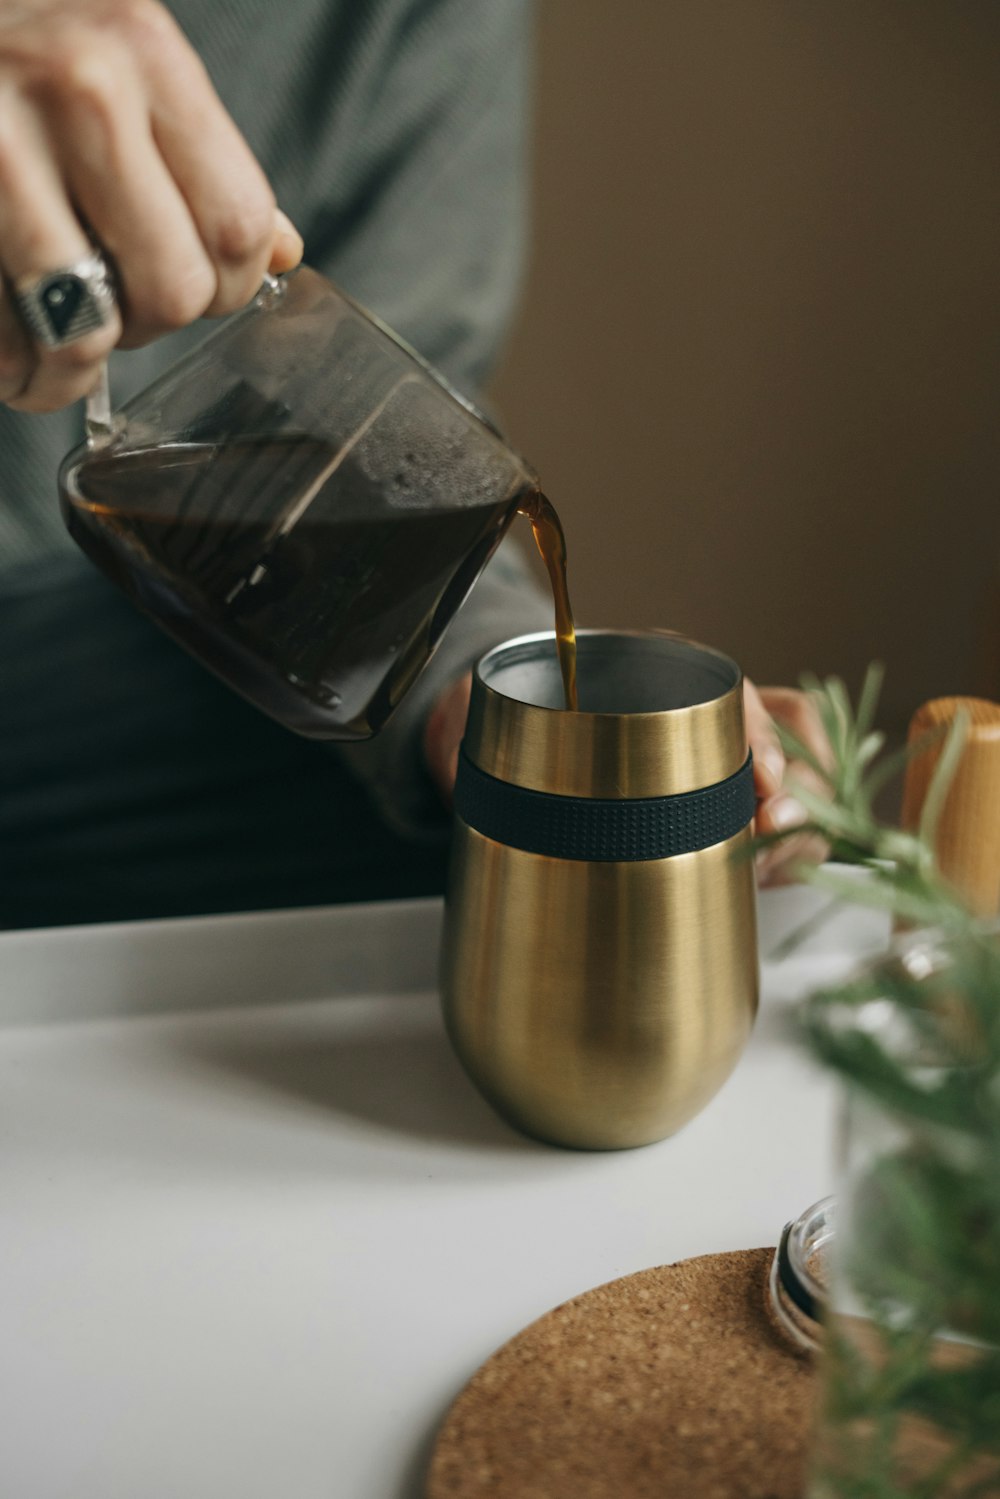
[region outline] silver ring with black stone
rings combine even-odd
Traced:
[[[72,264],[31,280],[21,280],[14,290],[14,298],[23,321],[36,341],[50,348],[58,348],[74,342],[111,322],[115,314],[116,296],[114,281],[109,266],[100,251],[96,250]]]

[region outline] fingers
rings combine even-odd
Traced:
[[[793,883],[800,879],[804,869],[823,863],[830,853],[824,841],[814,836],[803,835],[802,837],[792,837],[759,855],[756,864],[757,882],[759,887],[766,888]]]
[[[280,209],[275,209],[275,230],[268,270],[273,275],[283,274],[298,265],[302,258],[304,250],[303,239],[291,221]]]
[[[277,250],[283,248],[287,261],[295,233],[285,216],[278,220],[273,194],[263,171],[215,93],[204,67],[178,32],[168,35],[147,59],[153,140],[164,164],[180,190],[215,275],[215,290],[204,310],[210,316],[225,314],[245,305],[257,292]]]
[[[284,215],[279,213],[263,172],[215,94],[207,74],[177,24],[158,0],[47,0],[46,5],[18,7],[0,26],[0,259],[6,292],[0,298],[0,398],[22,410],[45,411],[77,400],[92,389],[104,358],[117,341],[131,347],[206,315],[231,313],[256,295],[266,271],[285,272],[302,258],[302,240]],[[39,347],[23,333],[12,293],[87,256],[95,238],[114,265],[121,308],[103,328],[55,349]]]
[[[791,882],[798,877],[804,866],[821,864],[829,855],[829,848],[825,841],[812,832],[786,837],[757,855],[757,883],[763,887]],[[782,791],[758,804],[754,829],[759,836],[779,833],[787,835],[807,821],[807,813],[792,791]],[[800,761],[791,761],[788,768],[788,778],[821,794],[826,789],[814,772]]]
[[[804,833],[800,835],[786,836],[773,845],[760,851],[756,861],[758,884],[762,886],[791,882],[801,874],[804,866],[821,864],[829,855],[829,845],[815,833]],[[788,835],[807,821],[807,814],[793,794],[784,792],[758,804],[755,821],[755,831],[759,837],[777,833]],[[793,762],[792,769],[798,782],[805,784],[811,773],[797,762]]]
[[[35,353],[26,333],[23,324],[12,303],[9,290],[5,285],[0,291],[0,402],[11,404],[24,394],[35,367]]]
[[[216,291],[204,312],[208,316],[224,315],[246,304],[258,292],[265,272],[280,274],[293,268],[302,259],[303,241],[291,221],[277,208],[267,178],[215,92],[206,71],[171,18],[160,12],[142,49],[151,103],[150,120],[154,143],[183,196],[217,278]]]
[[[806,746],[825,769],[829,769],[833,762],[832,751],[814,702],[806,692],[785,687],[762,687],[759,691],[759,696],[765,710],[772,719],[794,734],[797,739]]]
[[[748,744],[753,756],[755,789],[758,798],[765,798],[779,792],[785,773],[785,758],[771,717],[759,691],[751,680],[744,678],[744,706]]]
[[[92,247],[67,199],[50,142],[39,117],[21,98],[7,98],[0,120],[0,265],[6,286],[0,322],[0,378],[6,403],[21,411],[51,411],[86,396],[96,382],[101,364],[120,335],[121,325],[117,313],[107,325],[62,348],[36,346],[18,324],[10,293],[11,289],[26,288],[40,276],[73,263],[88,255]]]
[[[749,739],[759,741],[762,756],[767,755],[773,742],[777,742],[775,722],[792,732],[824,769],[832,763],[832,754],[816,709],[806,693],[786,688],[755,688],[752,683],[744,684]],[[759,797],[755,822],[757,835],[788,834],[808,821],[806,812],[788,785],[793,781],[820,795],[830,795],[830,787],[810,765],[796,758],[786,763],[782,754],[782,774],[775,779],[769,772],[755,777]],[[815,835],[807,833],[800,836],[788,836],[758,855],[757,866],[758,882],[763,886],[785,883],[795,878],[803,865],[820,863],[830,854],[827,843]]]
[[[113,51],[99,61],[91,60],[73,88],[63,90],[53,110],[58,129],[64,175],[70,195],[117,269],[124,326],[123,346],[133,346],[187,325],[203,314],[217,296],[218,277],[184,197],[156,147],[149,126],[146,101],[138,81]]]

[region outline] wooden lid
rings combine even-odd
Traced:
[[[759,1249],[703,1257],[634,1274],[589,1292],[555,1309],[505,1345],[482,1366],[452,1407],[439,1434],[427,1480],[426,1499],[688,1499],[802,1499],[817,1383],[812,1362],[780,1334],[769,1310],[768,1275],[773,1249]]]
[[[1000,705],[983,699],[963,697],[943,697],[924,704],[913,717],[908,735],[911,744],[934,729],[946,729],[962,709],[969,715],[969,726],[965,747],[936,828],[935,851],[942,874],[959,889],[978,913],[987,917],[1000,913]],[[902,820],[904,828],[915,830],[919,822],[929,784],[941,752],[943,738],[909,762],[904,789]]]

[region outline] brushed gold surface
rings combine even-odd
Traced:
[[[624,640],[656,636],[689,648],[693,655],[730,671],[735,681],[727,691],[706,701],[662,712],[610,713],[572,712],[520,702],[497,691],[476,670],[464,745],[465,752],[479,768],[496,777],[528,789],[560,795],[605,798],[636,798],[679,794],[723,781],[740,769],[747,756],[741,678],[738,668],[721,654],[668,632],[619,632]],[[581,674],[585,669],[586,635],[599,632],[579,632]]]
[[[663,859],[614,862],[556,859],[504,846],[457,822],[453,846],[442,953],[442,992],[446,1025],[459,1057],[483,1094],[517,1127],[545,1141],[578,1148],[613,1149],[644,1144],[671,1134],[701,1109],[727,1078],[744,1047],[757,1006],[756,911],[753,864],[745,856],[750,829],[707,849]],[[581,701],[609,708],[656,707],[659,711],[568,711],[555,705],[553,638],[535,635],[508,642],[483,658],[475,674],[464,752],[483,770],[503,781],[554,796],[615,799],[674,795],[717,784],[741,769],[747,754],[740,671],[728,657],[667,632],[585,632],[578,637]]]
[[[580,1148],[611,1149],[642,1145],[675,1132],[707,1103],[734,1068],[749,1035],[758,1001],[755,892],[752,860],[743,857],[751,830],[702,851],[659,860],[613,863],[558,860],[505,847],[458,823],[453,848],[442,954],[442,993],[446,1025],[455,1049],[474,1082],[502,1115],[523,1131],[548,1142]]]

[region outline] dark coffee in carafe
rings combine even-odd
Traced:
[[[317,738],[363,738],[377,731],[430,655],[443,629],[510,522],[510,502],[439,510],[387,510],[349,461],[338,468],[336,505],[326,505],[321,490],[293,525],[276,526],[270,515],[287,512],[282,490],[291,498],[322,482],[335,452],[317,439],[289,436],[211,444],[172,444],[121,454],[94,452],[74,471],[65,492],[67,527],[85,552],[167,631],[245,697],[298,732]]]
[[[315,738],[361,739],[377,731],[432,654],[441,635],[519,509],[528,514],[554,578],[565,564],[561,531],[530,470],[488,421],[385,328],[317,273],[305,267],[266,287],[257,300],[122,408],[108,431],[68,456],[59,475],[67,528],[84,550],[159,625],[245,697],[290,728]],[[571,694],[567,599],[559,628]]]
[[[66,524],[81,547],[139,606],[243,696],[300,733],[319,738],[363,738],[377,731],[429,657],[442,631],[511,521],[511,503],[389,513],[349,461],[338,466],[336,507],[321,502],[335,450],[313,438],[288,436],[226,443],[178,443],[119,453],[95,450],[72,472],[65,489]],[[557,634],[568,705],[575,706],[575,650],[565,575],[565,543],[555,510],[537,490],[530,490],[516,505],[530,519],[554,586]],[[290,525],[288,503],[313,491],[307,509]]]

